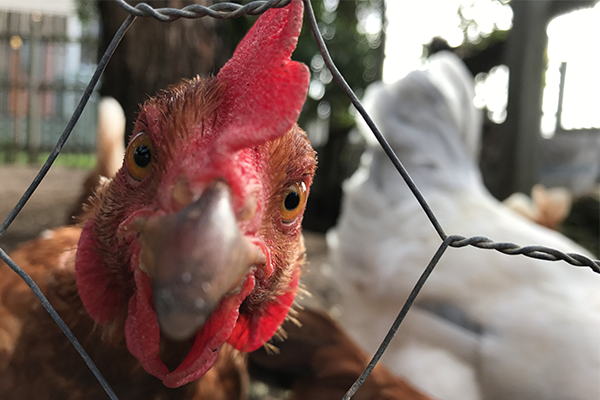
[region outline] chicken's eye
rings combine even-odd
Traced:
[[[280,212],[283,223],[291,223],[303,212],[307,197],[307,189],[305,183],[302,181],[297,181],[292,184],[284,191],[280,206]]]
[[[148,135],[144,132],[140,132],[132,138],[127,149],[126,160],[126,164],[129,171],[133,178],[137,180],[141,180],[147,176],[151,169],[153,157],[152,155],[153,151],[153,145]]]

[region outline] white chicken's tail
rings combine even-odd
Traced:
[[[482,114],[474,105],[473,100],[475,96],[473,77],[460,58],[452,52],[443,51],[435,54],[429,58],[428,75],[431,81],[444,96],[449,107],[454,122],[469,156],[478,163],[480,149]]]

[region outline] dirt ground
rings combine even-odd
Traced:
[[[88,171],[84,170],[61,167],[52,167],[29,201],[6,232],[0,239],[0,247],[9,253],[20,243],[34,238],[44,230],[64,225],[68,220],[68,212],[77,199]],[[303,281],[311,295],[301,299],[300,303],[307,306],[324,308],[335,313],[335,305],[338,295],[329,282],[328,276],[327,251],[324,235],[311,232],[305,232],[305,238],[308,254],[309,264]],[[38,168],[34,167],[18,165],[0,166],[0,217],[3,221],[20,198],[38,172]]]
[[[20,243],[35,237],[44,230],[63,225],[67,222],[67,213],[78,197],[87,173],[85,170],[69,169],[62,167],[51,168],[51,169],[26,205],[6,232],[0,239],[0,246],[6,251],[10,252]],[[38,168],[18,165],[0,166],[0,217],[3,221],[20,198],[38,172]]]

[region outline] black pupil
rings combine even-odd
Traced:
[[[151,152],[149,147],[145,145],[140,145],[135,149],[133,157],[136,164],[138,166],[141,168],[145,168],[146,167],[150,164],[151,158]]]
[[[300,202],[300,195],[296,192],[289,192],[286,197],[284,201],[284,205],[286,209],[286,210],[290,211],[295,209],[299,206]]]

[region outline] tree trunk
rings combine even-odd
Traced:
[[[127,33],[109,63],[103,76],[100,91],[101,96],[111,96],[118,100],[124,109],[127,121],[127,136],[131,135],[133,127],[140,105],[150,96],[183,78],[191,78],[197,75],[206,76],[217,71],[231,54],[231,50],[223,51],[223,41],[219,29],[223,22],[209,17],[192,20],[185,19],[164,23],[149,17],[137,19]],[[99,49],[101,56],[128,14],[114,1],[98,1],[102,31]],[[148,3],[155,8],[168,7],[181,8],[189,4],[198,3],[206,5],[210,0],[191,1],[175,0],[161,0]],[[138,1],[129,1],[130,5],[135,6]]]

